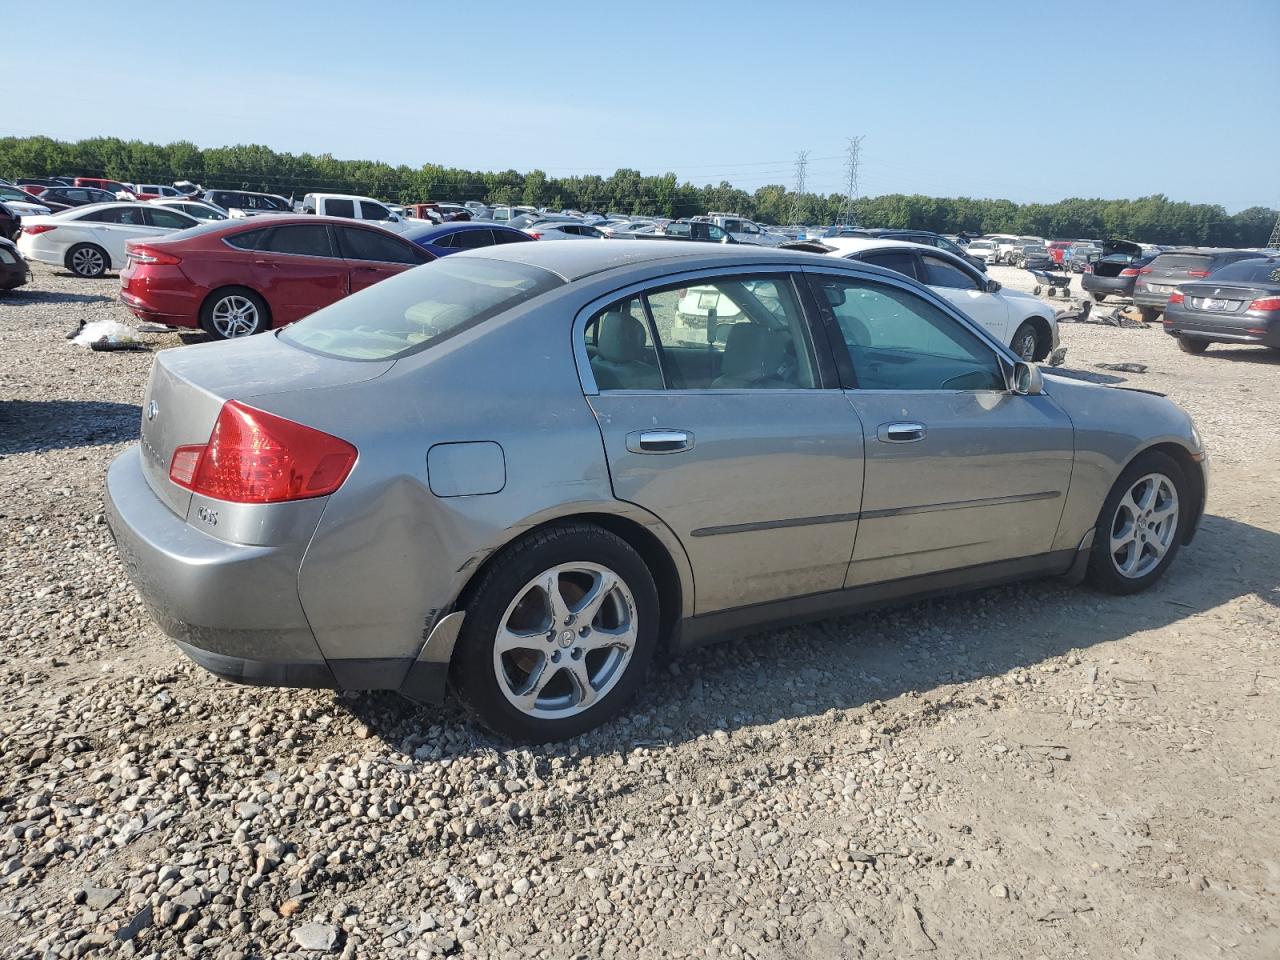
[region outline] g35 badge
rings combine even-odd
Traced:
[[[211,526],[217,526],[219,517],[217,511],[200,505],[197,509],[197,515],[200,520]]]

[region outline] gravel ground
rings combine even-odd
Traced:
[[[415,708],[391,696],[238,688],[188,664],[148,620],[116,559],[101,513],[105,465],[134,438],[149,354],[94,354],[63,339],[77,319],[129,318],[114,301],[116,280],[82,281],[38,265],[32,286],[0,298],[0,883],[0,957],[284,957],[907,957],[1274,957],[1280,954],[1280,776],[1277,772],[1280,521],[1273,484],[1280,443],[1275,354],[1232,347],[1186,357],[1160,331],[1064,324],[1068,371],[1167,392],[1196,416],[1213,458],[1212,493],[1202,532],[1155,590],[1123,600],[1049,581],[991,590],[742,638],[654,671],[646,690],[623,720],[566,746],[512,750],[464,722],[455,708]],[[1110,375],[1095,363],[1141,361],[1147,373]],[[1018,286],[1024,274],[995,267],[991,275]],[[179,345],[176,335],[149,335],[152,348]]]

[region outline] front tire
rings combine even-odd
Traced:
[[[467,595],[465,620],[450,671],[452,686],[459,700],[483,726],[510,740],[534,744],[572,738],[613,718],[638,691],[659,640],[659,599],[652,575],[641,556],[619,536],[589,524],[568,524],[547,528],[503,551]]]
[[[89,279],[96,279],[102,277],[110,267],[110,258],[106,251],[95,244],[87,243],[81,243],[72,246],[67,252],[65,259],[65,265],[74,274],[79,277]]]
[[[270,325],[269,310],[264,300],[257,294],[247,289],[238,287],[229,287],[217,291],[206,300],[201,309],[200,318],[202,327],[209,336],[219,341],[249,336],[266,330]]]
[[[1139,310],[1142,321],[1149,324],[1154,323],[1158,320],[1162,312],[1160,309],[1152,307],[1140,307]]]
[[[1161,577],[1176,555],[1183,538],[1184,528],[1193,511],[1188,486],[1181,468],[1171,457],[1157,451],[1149,451],[1136,458],[1121,474],[1104,503],[1096,526],[1089,566],[1089,578],[1096,588],[1119,596],[1143,591]]]
[[[1011,342],[1011,349],[1022,359],[1028,362],[1034,361],[1038,352],[1038,337],[1034,326],[1028,322],[1024,322],[1017,328]]]
[[[1201,354],[1206,351],[1211,341],[1203,339],[1180,336],[1177,339],[1179,349],[1183,352],[1190,354]]]

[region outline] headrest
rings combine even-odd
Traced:
[[[619,362],[643,361],[647,355],[645,325],[630,314],[625,314],[618,311],[608,311],[600,317],[597,341],[598,356],[606,361]]]

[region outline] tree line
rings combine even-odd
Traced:
[[[163,145],[116,138],[93,138],[70,142],[39,136],[0,138],[0,175],[10,178],[74,174],[135,182],[190,180],[211,188],[254,190],[298,198],[310,191],[357,193],[400,203],[452,200],[679,218],[715,211],[733,212],[769,224],[832,224],[846,214],[843,194],[797,194],[781,184],[765,185],[749,193],[725,181],[701,186],[679,181],[675,174],[647,175],[626,167],[609,176],[552,177],[543,171],[476,171],[430,164],[414,167],[364,160],[340,160],[329,154],[281,153],[259,144],[201,148],[186,140]],[[1254,247],[1267,244],[1278,211],[1255,206],[1230,215],[1221,205],[1178,202],[1159,194],[1131,200],[1071,198],[1053,203],[1018,204],[1007,200],[892,194],[856,200],[852,220],[864,226],[925,229],[946,233],[1010,233],[1054,238],[1123,237],[1144,242]]]

